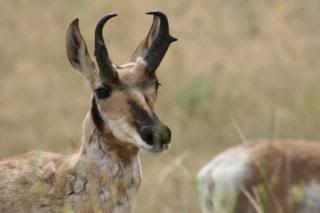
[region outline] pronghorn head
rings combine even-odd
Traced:
[[[161,122],[154,111],[154,106],[157,96],[158,88],[160,84],[156,76],[156,70],[160,64],[170,44],[177,40],[169,35],[169,26],[167,18],[162,12],[147,12],[154,17],[152,26],[147,36],[140,44],[134,52],[129,63],[122,65],[117,65],[113,64],[109,57],[102,33],[105,23],[117,14],[111,14],[104,17],[98,22],[95,32],[95,52],[96,64],[91,58],[78,26],[79,20],[75,19],[70,25],[67,31],[67,54],[72,66],[82,74],[88,81],[93,93],[91,109],[91,117],[98,131],[110,134],[116,139],[120,141],[131,143],[143,149],[154,152],[161,151],[168,148],[171,138],[171,132],[169,128]]]

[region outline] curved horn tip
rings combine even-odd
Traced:
[[[153,15],[165,17],[167,16],[162,12],[160,11],[155,11],[157,10],[153,11],[149,11],[145,13],[148,15]]]
[[[100,41],[96,44],[103,42],[102,43],[104,46],[104,42],[102,33],[104,26],[108,20],[118,15],[115,13],[111,13],[101,18],[98,22],[96,26],[95,34],[96,40],[96,41]]]
[[[152,15],[160,17],[160,19],[165,20],[163,21],[168,22],[167,16],[162,12],[160,11],[149,11],[145,13],[148,15]],[[172,43],[178,41],[178,39],[169,35],[169,39],[168,37],[170,43]]]
[[[101,18],[97,25],[98,30],[99,28],[103,28],[104,24],[110,19],[118,15],[115,13],[111,13]]]
[[[106,15],[101,19],[107,19],[107,20],[114,17],[118,15],[119,14],[114,13],[110,13]]]
[[[111,17],[114,17],[118,15],[119,14],[114,13],[110,13],[105,16]]]

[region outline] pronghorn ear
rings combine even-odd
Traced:
[[[139,44],[135,50],[132,54],[130,60],[131,62],[135,62],[136,61],[138,57],[142,57],[145,56],[149,46],[150,46],[150,40],[151,40],[149,35],[148,33],[147,37],[142,40]]]
[[[84,75],[90,83],[91,87],[94,88],[94,84],[96,83],[96,66],[94,62],[93,62],[89,53],[85,42],[80,32],[79,27],[79,19],[74,19],[71,23],[68,28],[66,38],[66,44],[67,54],[70,62],[73,67],[74,68]]]

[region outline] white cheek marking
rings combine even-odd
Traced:
[[[202,168],[198,174],[198,178],[200,185],[200,191],[201,205],[204,213],[208,213],[231,212],[236,204],[236,199],[238,194],[241,189],[245,180],[250,177],[250,173],[251,174],[249,165],[250,159],[249,154],[245,148],[241,146],[237,146],[239,147],[232,148],[214,158],[214,159]]]
[[[130,127],[127,122],[126,122],[124,117],[116,120],[109,119],[105,119],[105,116],[103,116],[114,135],[119,139],[123,141],[131,142],[132,143],[134,142],[132,137],[130,133],[132,133],[132,131]]]
[[[126,121],[125,117],[123,117],[119,119],[114,120],[107,118],[107,116],[103,113],[101,113],[103,118],[107,123],[107,124],[111,130],[115,137],[122,141],[129,142],[136,145],[141,148],[144,149],[148,150],[152,150],[153,147],[149,145],[143,140],[138,132]]]

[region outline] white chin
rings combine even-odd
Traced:
[[[115,137],[119,139],[120,140],[128,142],[133,144],[137,146],[142,150],[155,153],[164,151],[165,150],[169,149],[169,145],[167,144],[163,145],[162,147],[159,145],[149,145],[143,140],[138,132],[128,124],[124,118],[116,120],[112,120],[108,119],[104,119],[109,121],[108,122],[109,126]]]
[[[170,145],[166,144],[161,147],[162,146],[152,146],[148,145],[148,147],[140,146],[140,148],[144,151],[155,153],[159,153],[169,149],[170,147]]]
[[[134,138],[134,144],[135,144],[143,150],[146,151],[154,153],[156,153],[164,151],[170,148],[170,144],[165,144],[161,146],[160,144],[158,145],[150,145],[145,142],[141,137],[139,134],[136,134]]]

